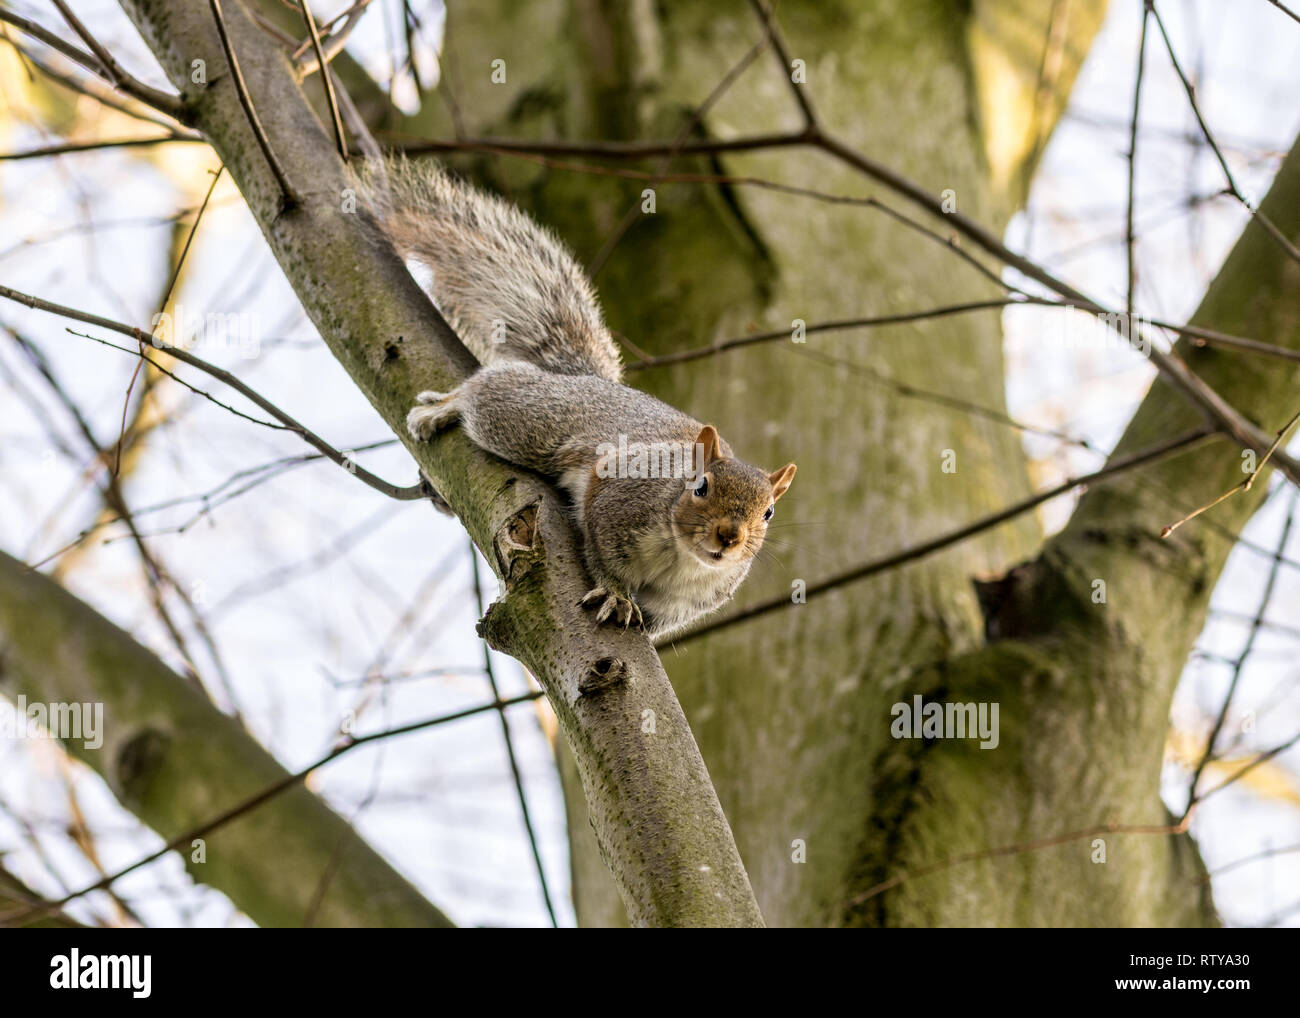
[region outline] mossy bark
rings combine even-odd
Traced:
[[[261,149],[239,98],[209,5],[201,0],[122,0],[124,7],[185,102],[187,111],[235,179],[271,250],[325,343],[460,518],[501,579],[505,590],[479,627],[489,644],[522,660],[546,691],[577,763],[602,854],[615,875],[619,896],[634,922],[649,925],[760,925],[763,921],[705,766],[658,657],[644,635],[597,628],[578,603],[588,588],[567,510],[548,485],[485,454],[455,429],[430,443],[416,443],[406,434],[405,417],[419,390],[450,388],[477,365],[412,279],[372,218],[276,43],[236,4],[226,4],[224,21],[261,126],[288,182],[286,194]],[[203,82],[194,81],[195,60],[208,70]],[[511,32],[526,32],[523,15],[512,23]],[[652,732],[643,727],[647,714],[657,719]]]
[[[1242,479],[1237,449],[1220,441],[1090,491],[1067,530],[1045,546],[1031,516],[909,566],[662,654],[709,766],[769,924],[965,924],[1172,925],[1216,922],[1193,843],[1185,836],[1111,834],[1105,865],[1091,839],[962,863],[864,898],[879,882],[959,856],[1112,824],[1169,825],[1157,786],[1170,698],[1233,536],[1255,508],[1261,489],[1235,500],[1209,525],[1191,524],[1161,543],[1159,527]],[[1028,488],[1016,433],[996,424],[902,396],[854,371],[800,355],[813,350],[994,409],[1004,406],[999,319],[992,313],[772,345],[636,375],[634,382],[718,426],[742,455],[770,466],[795,458],[801,473],[780,509],[769,561],[742,588],[741,606],[953,528],[1021,497]],[[960,210],[1001,231],[1019,203],[1107,4],[935,1],[924,3],[781,3],[778,13],[826,129],[939,194],[950,188]],[[656,185],[656,213],[637,216],[597,278],[611,324],[653,355],[749,331],[990,297],[995,288],[943,249],[876,213],[738,185]],[[455,56],[457,99],[470,134],[575,139],[671,138],[761,31],[746,3],[698,6],[557,1],[520,7],[502,1],[452,9],[448,44]],[[454,161],[554,225],[590,260],[651,182],[547,169],[532,161],[478,155]],[[1295,266],[1252,227],[1206,298],[1198,323],[1296,345]],[[1001,704],[999,749],[891,739],[891,707],[916,695]],[[798,128],[798,111],[769,53],[736,82],[693,132],[698,139]],[[1297,373],[1281,363],[1186,349],[1188,363],[1267,431],[1284,421]],[[820,153],[789,150],[673,162],[672,171],[753,176],[840,194],[890,196]],[[586,830],[585,808],[570,780],[569,812],[578,916],[592,926],[620,923],[619,906]],[[1200,422],[1176,394],[1157,382],[1116,454],[1148,446]],[[1271,215],[1295,236],[1294,155],[1270,197]],[[985,618],[971,580],[998,578],[1025,561],[1006,583],[998,621]],[[498,57],[509,67],[508,84],[491,83],[487,68]],[[1093,603],[1094,579],[1107,580],[1108,603]],[[942,471],[944,450],[955,452],[956,473]]]
[[[1108,837],[1103,865],[1090,838],[961,863],[865,897],[880,882],[961,856],[1109,824],[1168,824],[1157,785],[1169,700],[1228,549],[1263,488],[1225,504],[1212,526],[1192,523],[1162,544],[1159,526],[1242,478],[1236,448],[1220,442],[1088,493],[1067,530],[1045,546],[1030,516],[930,558],[663,654],[771,925],[966,924],[1172,925],[1215,922],[1194,845],[1184,836],[1126,834]],[[743,456],[772,466],[793,457],[801,471],[772,535],[774,557],[742,589],[741,605],[943,532],[1012,501],[1028,489],[1016,433],[989,421],[913,399],[801,353],[831,353],[902,381],[998,409],[1004,403],[999,321],[990,313],[769,346],[636,376],[636,383],[718,426]],[[784,3],[778,13],[827,129],[938,193],[950,189],[961,211],[1000,231],[1014,211],[1106,6],[1101,0],[1056,5],[1004,0]],[[743,332],[990,297],[995,288],[943,249],[875,212],[740,186],[663,183],[597,278],[611,324],[653,354]],[[717,5],[501,0],[451,8],[449,78],[470,134],[575,139],[671,138],[762,31],[740,0]],[[451,160],[556,226],[587,260],[599,253],[651,182],[549,169],[535,161],[479,156]],[[1250,228],[1197,315],[1200,323],[1298,346],[1294,265]],[[999,703],[1002,731],[998,749],[891,739],[891,706],[914,696]],[[787,79],[767,55],[740,78],[693,131],[708,138],[799,126]],[[1189,349],[1186,360],[1268,431],[1284,420],[1298,378],[1290,365]],[[822,154],[791,149],[673,163],[673,171],[756,176],[842,194],[889,196]],[[620,895],[593,838],[572,761],[563,751],[579,919],[592,926],[624,922]],[[1156,383],[1117,452],[1131,451],[1199,422],[1163,383]],[[1272,217],[1296,237],[1296,155],[1292,154],[1269,200]],[[1017,562],[987,619],[971,581],[1001,577]],[[413,123],[448,137],[444,114],[432,104]],[[408,393],[359,381],[379,404]],[[1107,604],[1093,602],[1093,580],[1107,580]],[[505,60],[506,82],[492,80],[492,61]]]
[[[285,778],[288,772],[237,723],[217,710],[199,689],[167,668],[155,655],[53,581],[0,552],[0,690],[11,700],[24,695],[29,703],[103,705],[102,729],[97,739],[65,738],[67,751],[97,771],[126,808],[168,841],[217,817]],[[268,926],[364,926],[438,927],[452,923],[359,837],[352,827],[301,784],[181,849],[190,876],[225,893],[256,922]]]

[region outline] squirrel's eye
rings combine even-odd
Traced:
[[[764,514],[763,521],[769,521],[773,518],[774,512],[774,504],[770,505]]]
[[[701,477],[693,490],[694,495],[701,498],[706,497],[708,493],[708,480],[707,476]]]

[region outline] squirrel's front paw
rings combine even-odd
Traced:
[[[597,608],[595,621],[599,625],[610,621],[625,629],[633,625],[641,626],[643,622],[641,609],[633,600],[608,588],[598,586],[589,591],[579,603],[583,608]]]
[[[454,393],[443,393],[427,391],[417,395],[418,405],[409,412],[407,420],[408,431],[416,441],[426,441],[432,438],[436,433],[449,427],[455,423],[459,415],[452,401]]]

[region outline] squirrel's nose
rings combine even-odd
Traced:
[[[741,525],[734,521],[716,525],[715,534],[722,549],[728,548],[742,541],[743,533]]]

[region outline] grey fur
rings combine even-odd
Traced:
[[[434,295],[445,315],[484,366],[450,393],[423,392],[408,417],[408,429],[417,440],[429,440],[440,430],[459,424],[474,443],[504,459],[552,477],[570,497],[587,567],[596,584],[581,603],[595,611],[597,623],[643,624],[652,637],[668,636],[727,601],[745,577],[766,533],[766,513],[779,493],[766,473],[732,457],[731,449],[698,421],[651,396],[622,384],[619,355],[603,322],[591,284],[559,241],[514,207],[455,180],[442,170],[398,162],[371,176],[366,186],[399,250],[434,269]],[[622,442],[693,448],[710,433],[717,442],[712,458],[701,468],[691,461],[675,476],[640,476],[619,468],[610,451]],[[502,341],[494,341],[498,321],[505,325]],[[705,495],[697,489],[701,475],[707,482]]]
[[[576,375],[593,374],[618,382],[622,374],[621,358],[605,324],[591,283],[560,240],[504,199],[480,191],[431,162],[412,163],[401,158],[370,172],[365,185],[375,211],[400,253],[433,271],[433,296],[450,324],[482,364],[508,359],[534,363],[553,373]]]

